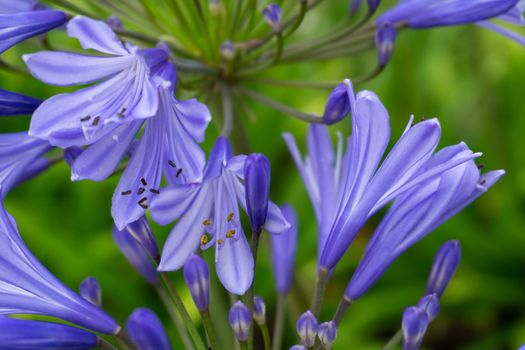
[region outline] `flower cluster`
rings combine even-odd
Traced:
[[[405,0],[375,17],[382,2],[351,0],[351,17],[353,24],[316,39],[289,40],[321,0],[261,4],[255,0],[233,6],[221,1],[209,1],[206,9],[201,2],[169,2],[168,9],[153,1],[98,2],[96,6],[114,16],[105,21],[82,1],[49,1],[63,12],[32,1],[0,0],[0,53],[33,36],[46,48],[53,48],[45,34],[52,29],[78,41],[83,52],[50,50],[21,55],[31,76],[46,84],[74,88],[43,100],[0,89],[0,115],[32,115],[28,131],[0,135],[0,194],[3,199],[12,188],[63,160],[71,167],[71,180],[103,181],[116,174],[122,174],[112,197],[113,239],[127,260],[157,292],[170,311],[182,343],[189,349],[220,348],[210,314],[210,272],[206,250],[212,247],[217,278],[232,298],[229,313],[221,316],[241,346],[253,349],[255,324],[260,330],[267,350],[271,344],[264,298],[253,294],[259,244],[268,232],[278,300],[273,334],[273,349],[281,349],[285,298],[291,292],[299,231],[297,214],[289,204],[278,205],[270,200],[271,174],[270,160],[261,153],[234,154],[242,147],[231,143],[243,130],[234,122],[246,97],[309,123],[304,158],[291,132],[283,136],[311,200],[318,226],[317,282],[311,307],[297,319],[298,349],[313,348],[331,349],[336,344],[338,327],[346,310],[375,284],[397,257],[487,191],[505,172],[500,170],[481,173],[474,160],[480,156],[462,142],[437,149],[442,130],[438,119],[416,121],[412,116],[404,132],[387,152],[391,140],[388,110],[371,90],[355,93],[351,79],[314,85],[331,89],[322,115],[303,113],[257,92],[246,84],[274,65],[342,57],[375,45],[378,55],[377,66],[370,75],[352,80],[361,83],[380,73],[393,57],[395,42],[402,30],[476,23],[525,44],[525,40],[490,20],[497,19],[520,25],[525,2],[515,0],[451,1]],[[122,327],[103,311],[102,289],[96,278],[88,277],[81,283],[78,295],[56,279],[27,249],[13,219],[0,205],[0,325],[0,349],[90,349],[94,347],[132,349],[172,349],[160,319],[148,308],[136,308]],[[459,264],[459,242],[450,240],[438,251],[424,297],[404,312],[401,331],[404,349],[418,349],[426,330],[439,311],[439,300]],[[334,270],[369,219],[390,205],[374,232],[332,318],[320,323],[323,295]],[[208,336],[204,340],[173,284],[169,273],[180,269]],[[182,100],[175,96],[198,90],[208,103],[220,127],[208,157],[202,147],[212,115],[207,105],[195,99]],[[160,250],[147,215],[159,225],[174,225]],[[345,139],[340,133],[334,148],[328,125],[351,122],[352,134]],[[306,82],[264,80],[262,83],[307,86]],[[18,319],[20,314],[49,316],[45,321]],[[137,8],[143,9],[159,22],[149,23]],[[171,11],[169,21],[161,13]],[[53,319],[68,321],[68,326]]]

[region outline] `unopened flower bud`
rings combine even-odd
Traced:
[[[324,349],[331,349],[334,342],[335,342],[337,334],[337,327],[335,323],[336,322],[330,321],[328,322],[320,323],[318,331],[318,336]]]
[[[235,57],[236,51],[235,47],[233,43],[229,41],[226,41],[221,45],[220,50],[221,55],[224,60],[229,61],[233,60]]]
[[[255,296],[254,299],[253,317],[255,321],[256,321],[258,325],[264,325],[266,322],[266,307],[263,298],[259,296]]]
[[[344,81],[335,87],[328,97],[322,119],[324,124],[328,124],[328,125],[336,123],[340,121],[344,118],[351,112],[354,101],[354,95],[352,83],[349,79],[345,79]]]
[[[402,326],[403,336],[403,350],[417,350],[420,345],[427,328],[429,322],[427,314],[425,310],[421,308],[417,307],[408,307],[403,314]]]
[[[262,154],[256,154],[252,154],[246,159],[244,167],[244,179],[246,203],[247,211],[252,227],[253,232],[257,234],[261,232],[267,216],[270,184],[270,164],[268,159]]]
[[[251,322],[251,316],[249,308],[244,305],[241,301],[237,301],[230,309],[228,317],[229,322],[232,329],[237,340],[241,341],[245,341],[248,339]]]
[[[394,49],[397,34],[395,27],[388,23],[383,24],[377,29],[375,39],[378,56],[378,62],[380,66],[386,66],[389,62],[392,56]]]
[[[433,321],[437,316],[439,314],[440,308],[440,304],[438,296],[435,294],[429,294],[431,295],[426,295],[421,298],[418,302],[417,307],[418,307],[425,310],[427,314],[429,323]]]
[[[161,322],[155,314],[150,310],[146,308],[136,308],[127,320],[126,325],[127,332],[131,340],[138,349],[172,350],[168,337]]]
[[[270,236],[271,244],[272,263],[276,288],[277,292],[286,294],[290,291],[292,284],[294,268],[295,257],[297,245],[297,218],[294,209],[290,206],[286,204],[281,206],[281,210],[286,220],[290,223],[291,227],[280,234]]]
[[[269,25],[273,28],[274,32],[279,32],[281,29],[281,22],[282,18],[281,9],[279,5],[274,3],[270,4],[264,8],[262,13],[265,20]]]
[[[296,329],[299,336],[303,345],[307,347],[311,347],[314,345],[315,341],[318,331],[318,322],[315,316],[312,312],[308,310],[300,316],[296,324]]]
[[[437,252],[433,263],[425,294],[437,294],[439,299],[448,285],[456,270],[459,264],[461,253],[461,249],[459,241],[455,240],[451,240],[444,243]]]
[[[198,255],[194,254],[188,258],[184,266],[184,270],[183,272],[184,278],[192,296],[194,302],[199,311],[203,312],[208,309],[210,297],[209,274],[208,264]]]
[[[95,305],[100,307],[102,303],[102,294],[100,285],[97,279],[93,277],[88,277],[82,281],[79,287],[79,294],[86,300]]]
[[[288,350],[307,350],[307,348],[302,345],[294,345]]]
[[[369,13],[374,13],[378,7],[381,1],[382,0],[367,0],[369,11]]]
[[[122,21],[117,17],[117,16],[113,15],[109,17],[106,22],[112,29],[122,29],[123,27]]]
[[[142,218],[126,226],[122,231],[118,230],[116,226],[113,227],[113,237],[119,248],[126,258],[135,268],[149,283],[156,284],[158,280],[158,275],[155,267],[153,263],[153,259],[158,259],[158,248],[146,218]]]

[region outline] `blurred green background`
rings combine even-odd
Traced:
[[[459,238],[463,249],[460,267],[442,300],[440,317],[430,325],[422,349],[515,349],[525,342],[525,216],[525,125],[524,106],[525,48],[475,25],[423,31],[404,31],[399,37],[392,62],[378,78],[357,88],[374,90],[390,111],[393,141],[398,138],[412,113],[418,118],[438,116],[442,125],[442,146],[464,141],[474,150],[485,153],[480,161],[486,165],[485,169],[505,169],[508,174],[484,196],[400,257],[377,284],[351,308],[341,325],[335,349],[379,349],[400,326],[401,314],[405,307],[415,304],[424,291],[434,254],[443,241]],[[59,164],[46,173],[12,191],[5,200],[7,209],[16,217],[22,235],[30,249],[57,277],[75,290],[85,276],[95,276],[102,283],[105,309],[122,324],[135,307],[148,306],[155,310],[164,321],[176,345],[176,334],[152,287],[146,284],[121,256],[111,237],[110,202],[118,175],[102,183],[88,182],[72,183],[69,179],[69,168],[64,164]],[[294,319],[309,306],[315,278],[316,243],[316,223],[303,184],[282,140],[281,132],[292,132],[303,146],[307,124],[249,101],[257,117],[253,122],[245,115],[237,115],[234,128],[245,130],[252,150],[265,153],[272,162],[272,197],[277,203],[288,202],[296,208],[300,220],[295,289],[288,299],[288,316],[285,335],[287,347],[295,343]],[[360,56],[318,63],[286,65],[271,70],[264,76],[313,80],[339,80],[360,76],[375,67],[375,52],[369,52]],[[322,319],[328,319],[337,305],[378,218],[373,218],[358,237],[337,269],[327,291]],[[259,91],[308,112],[322,112],[328,91],[253,85]],[[347,1],[334,0],[326,3],[308,17],[300,34],[305,36],[329,30],[347,11]],[[269,320],[273,319],[275,296],[267,238],[264,237],[257,270],[256,293],[266,299]],[[47,86],[33,79],[1,69],[0,76],[2,88],[44,98],[65,90]],[[220,286],[213,285],[214,321],[226,335],[224,296]],[[22,68],[20,54],[38,50],[35,39],[10,50],[2,58]],[[0,130],[4,132],[27,129],[28,117],[2,119]],[[173,277],[196,321],[200,323],[179,271]],[[164,240],[170,227],[153,226],[160,245]],[[332,128],[348,135],[351,121],[347,119]],[[208,151],[217,127],[212,123],[204,148]],[[64,33],[52,33],[52,39],[65,40]]]

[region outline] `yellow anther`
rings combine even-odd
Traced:
[[[218,239],[217,242],[220,246],[221,245],[225,242],[221,239]]]
[[[227,238],[231,238],[236,234],[236,230],[234,229],[227,231],[226,236]]]
[[[205,226],[209,226],[211,224],[211,220],[210,219],[206,219],[202,221],[202,225]]]
[[[205,235],[202,235],[200,241],[201,245],[205,245],[209,242],[209,238],[207,234],[203,234]]]
[[[234,215],[232,212],[230,212],[227,217],[227,221],[229,222],[233,219]]]

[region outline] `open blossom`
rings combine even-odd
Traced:
[[[246,159],[244,155],[233,156],[228,140],[220,136],[216,142],[210,154],[202,182],[186,184],[175,184],[162,189],[162,191],[152,204],[151,213],[154,220],[161,224],[166,224],[178,220],[165,243],[159,268],[164,271],[180,269],[189,256],[199,248],[204,249],[215,246],[216,269],[221,282],[230,292],[241,295],[248,289],[252,282],[253,277],[254,261],[240,221],[239,205],[246,211],[246,201],[244,185],[244,164]],[[275,203],[269,202],[267,218],[263,228],[270,233],[280,233],[290,227]]]
[[[90,56],[61,52],[44,52],[24,56],[26,63],[34,76],[48,83],[58,85],[73,85],[103,81],[95,85],[70,93],[55,96],[47,100],[34,112],[29,133],[60,147],[89,146],[77,155],[72,163],[72,180],[88,179],[100,181],[112,174],[126,155],[131,157],[113,196],[112,215],[119,230],[143,216],[152,198],[158,194],[163,173],[170,183],[201,181],[205,158],[204,154],[197,144],[204,140],[204,132],[211,118],[207,108],[195,100],[179,101],[174,96],[177,73],[175,67],[167,61],[167,53],[161,49],[140,49],[129,44],[124,46],[106,23],[78,16],[68,22],[68,34],[79,39],[84,49],[90,48],[111,56]],[[139,141],[134,140],[144,124],[144,131]]]
[[[14,1],[4,1],[0,2],[0,54],[14,45],[29,38],[49,31],[64,24],[68,20],[64,12],[52,10],[45,10],[36,5],[31,1],[18,0]]]
[[[60,318],[91,330],[107,334],[113,334],[119,331],[119,325],[99,308],[84,299],[70,290],[54,277],[31,253],[24,244],[16,227],[14,219],[0,205],[0,246],[2,250],[0,257],[0,286],[0,314],[38,314]]]
[[[365,90],[356,96],[349,96],[352,110],[352,135],[348,139],[347,151],[343,156],[343,141],[340,134],[336,153],[326,127],[321,125],[309,125],[307,138],[308,156],[303,160],[293,137],[288,134],[283,135],[302,177],[313,205],[318,225],[319,267],[329,270],[333,268],[341,258],[367,219],[392,200],[419,183],[435,177],[447,170],[478,156],[467,149],[462,150],[458,155],[434,166],[424,167],[435,151],[440,137],[440,125],[436,119],[427,120],[414,124],[411,119],[407,128],[380,165],[390,138],[390,129],[388,112],[374,93]]]
[[[430,179],[411,189],[396,199],[369,242],[362,258],[346,290],[345,295],[349,300],[356,300],[378,280],[395,259],[407,249],[430,233],[485,192],[505,173],[501,170],[488,172],[482,175],[473,160],[443,172],[439,177]],[[460,157],[461,153],[468,149],[466,145],[461,144],[454,146],[449,146],[434,155],[425,167],[432,167],[446,162],[453,158]]]

